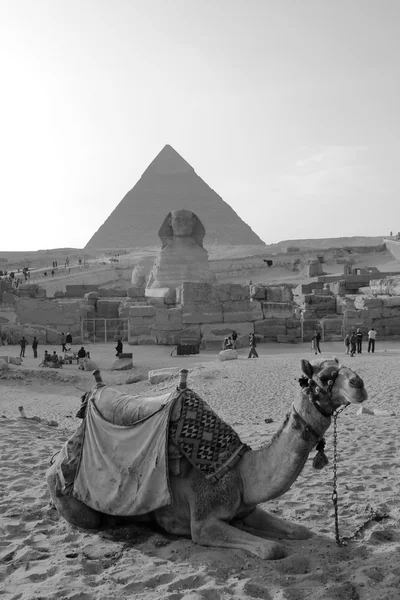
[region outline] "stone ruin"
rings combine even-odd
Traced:
[[[259,342],[294,343],[311,340],[316,329],[322,330],[324,341],[341,341],[346,331],[360,327],[365,334],[372,325],[378,332],[380,340],[400,337],[400,276],[387,273],[388,277],[371,280],[376,274],[360,268],[358,273],[318,276],[316,281],[296,286],[292,284],[280,285],[218,283],[209,265],[207,252],[203,246],[205,230],[201,222],[195,214],[186,210],[176,210],[169,213],[159,231],[162,247],[149,275],[140,265],[134,269],[129,290],[102,288],[96,285],[66,285],[66,291],[53,298],[46,298],[46,291],[35,284],[23,284],[16,291],[0,279],[0,328],[14,329],[28,338],[37,335],[41,344],[58,342],[61,331],[72,333],[73,338],[94,341],[113,341],[120,338],[132,345],[143,344],[174,345],[188,339],[193,343],[200,342],[204,348],[220,348],[223,337],[237,331],[239,344],[248,344],[248,335],[254,331]],[[93,329],[83,329],[82,322],[92,321]],[[309,267],[318,267],[317,263],[310,263]]]

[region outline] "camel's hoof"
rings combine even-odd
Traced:
[[[287,554],[285,548],[281,545],[277,543],[270,543],[261,547],[257,553],[259,557],[265,560],[277,560],[285,558]]]
[[[270,560],[277,560],[285,558],[287,555],[285,548],[282,545],[278,544],[274,544],[270,550],[270,556],[267,558]]]

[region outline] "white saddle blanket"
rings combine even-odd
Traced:
[[[88,400],[85,422],[85,434],[80,464],[74,483],[73,496],[98,511],[117,516],[128,516],[145,514],[163,506],[169,505],[172,501],[168,478],[168,460],[167,441],[169,416],[175,400],[179,394],[173,392],[157,398],[162,408],[141,421],[128,426],[116,425],[105,420],[95,406],[93,399]]]

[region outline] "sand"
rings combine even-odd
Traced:
[[[350,407],[338,418],[338,457],[339,532],[347,538],[347,545],[340,547],[335,543],[332,492],[332,428],[328,431],[326,451],[331,464],[323,471],[313,470],[310,458],[299,478],[285,495],[265,505],[271,512],[307,526],[315,533],[309,541],[283,542],[289,553],[286,559],[275,561],[263,561],[243,551],[196,546],[191,540],[136,526],[97,532],[84,531],[70,525],[61,518],[51,504],[44,477],[51,458],[80,422],[75,417],[81,391],[91,386],[91,373],[78,372],[75,365],[59,371],[37,370],[32,358],[26,358],[23,379],[0,379],[0,598],[6,600],[46,599],[109,600],[119,598],[186,600],[262,599],[280,600],[361,599],[398,600],[400,592],[400,538],[399,389],[400,343],[386,343],[373,355],[344,357],[341,344],[324,345],[325,355],[337,354],[364,378],[369,397],[365,406],[390,413],[380,416],[357,414],[357,407]],[[190,366],[189,384],[234,426],[244,441],[256,448],[268,442],[282,420],[298,390],[299,362],[301,357],[312,358],[308,347],[275,346],[261,347],[259,360],[245,360],[243,350],[238,361],[219,363],[211,353],[194,358],[172,359],[164,349],[134,349],[137,368],[143,371],[160,366]],[[126,376],[105,370],[112,354],[112,346],[98,347],[91,351],[102,370],[104,382],[114,385],[122,384]],[[119,385],[120,390],[162,392],[175,384],[169,382],[151,387],[146,381],[131,386]],[[18,405],[24,405],[27,415],[57,420],[58,428],[19,418]]]

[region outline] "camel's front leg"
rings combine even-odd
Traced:
[[[312,537],[312,532],[307,528],[301,525],[294,524],[268,513],[259,507],[256,507],[248,516],[241,520],[244,526],[244,529],[250,531],[254,535],[266,536],[272,538],[281,538],[303,540]]]
[[[258,557],[263,559],[274,560],[286,557],[286,553],[283,547],[275,542],[259,538],[245,531],[240,530],[225,522],[215,518],[211,518],[201,522],[192,523],[192,540],[200,545],[242,549],[250,552]]]

